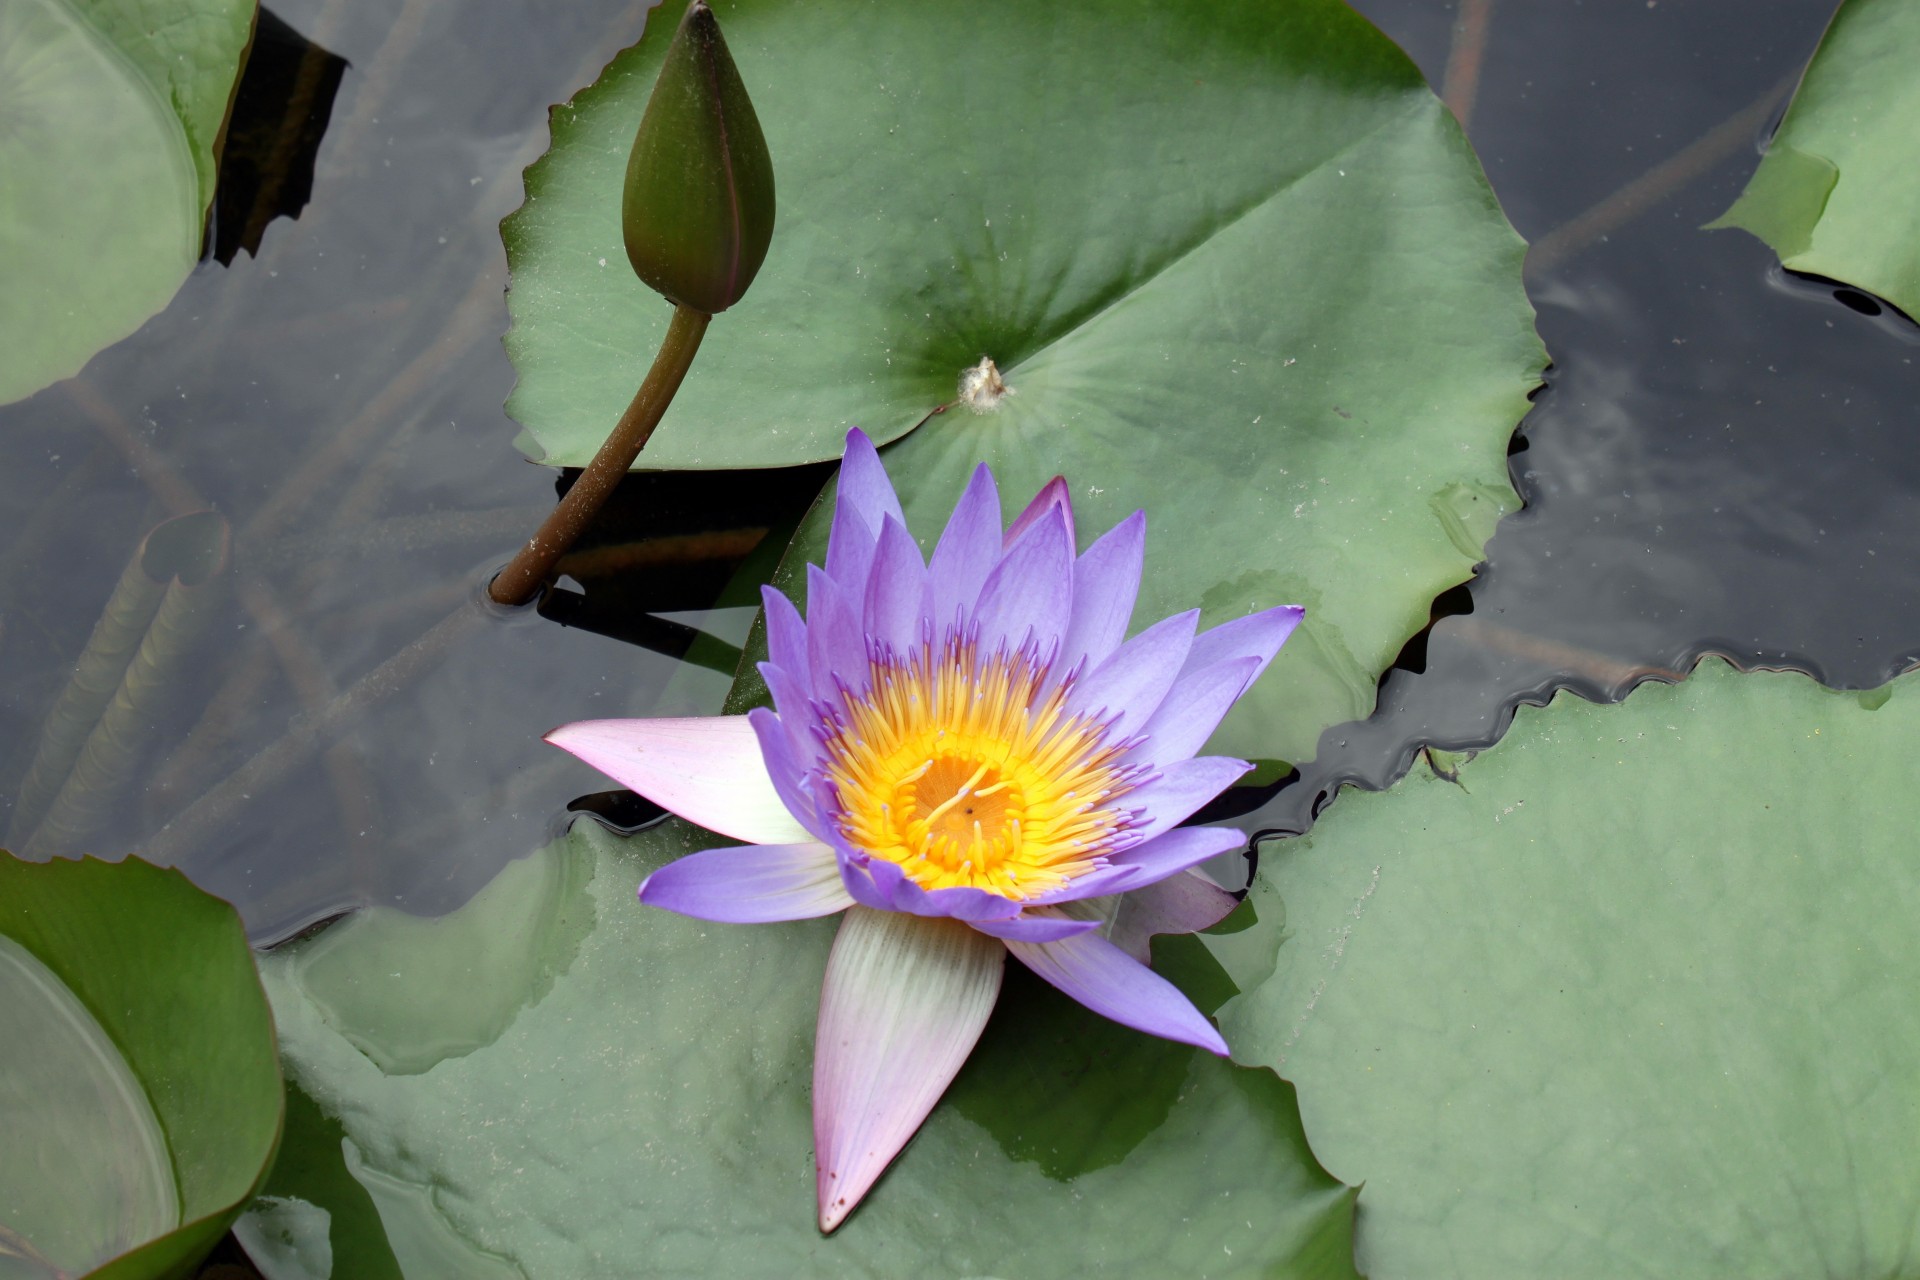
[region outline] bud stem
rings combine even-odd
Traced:
[[[487,591],[495,604],[520,605],[530,601],[547,581],[560,557],[572,546],[630,468],[677,391],[699,347],[712,316],[684,305],[676,305],[666,336],[645,379],[609,436],[549,517],[516,556],[492,581]]]

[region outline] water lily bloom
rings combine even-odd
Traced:
[[[763,592],[769,660],[760,666],[775,706],[739,717],[578,722],[547,738],[685,819],[746,844],[690,854],[658,870],[639,887],[640,901],[702,919],[749,924],[845,913],[827,965],[816,1040],[813,1101],[820,1229],[829,1232],[843,1221],[926,1117],[975,1044],[997,999],[1006,952],[1085,1007],[1133,1028],[1223,1054],[1227,1048],[1208,1018],[1144,963],[1146,935],[1206,927],[1233,904],[1195,865],[1245,845],[1240,831],[1178,825],[1249,769],[1244,760],[1194,756],[1301,619],[1298,606],[1271,608],[1196,634],[1198,610],[1165,619],[1126,639],[1143,563],[1145,516],[1137,511],[1077,555],[1068,488],[1057,478],[1004,531],[995,480],[986,466],[977,468],[928,561],[914,539],[872,443],[857,429],[848,435],[825,566],[808,566],[806,618],[776,589]]]

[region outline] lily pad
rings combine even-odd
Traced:
[[[1742,227],[1764,240],[1790,269],[1851,283],[1890,301],[1912,316],[1920,316],[1920,135],[1912,126],[1920,114],[1920,80],[1912,72],[1920,57],[1920,8],[1904,0],[1847,0],[1839,8],[1753,178],[1735,204],[1710,228]]]
[[[699,359],[639,464],[651,468],[768,466],[837,457],[849,423],[883,442],[913,431],[889,456],[916,535],[934,536],[974,464],[985,459],[1022,499],[1058,472],[1072,479],[1084,531],[1100,531],[1141,506],[1152,517],[1142,617],[1203,605],[1211,623],[1275,604],[1305,604],[1308,621],[1214,749],[1306,760],[1324,727],[1369,713],[1378,674],[1428,617],[1433,597],[1468,577],[1497,518],[1516,506],[1504,448],[1545,362],[1520,281],[1521,250],[1456,125],[1402,53],[1339,0],[1268,0],[1244,5],[1134,0],[1056,6],[1007,0],[815,7],[751,0],[718,10],[767,134],[781,193],[774,244],[752,292],[711,326]],[[623,409],[662,335],[670,309],[625,270],[618,214],[624,157],[671,23],[663,23],[553,117],[553,148],[527,172],[528,201],[503,227],[512,267],[510,353],[520,377],[508,410],[529,428],[523,444],[548,463],[583,464]],[[988,357],[1011,390],[980,415],[953,407],[962,373]]]
[[[265,1221],[287,1256],[320,1256],[300,1224],[352,1222],[328,1247],[391,1265],[364,1237],[369,1195],[402,1274],[737,1276],[1046,1275],[1351,1276],[1352,1192],[1320,1171],[1301,1138],[1291,1090],[1272,1075],[1108,1027],[1033,984],[1013,988],[968,1070],[867,1203],[831,1238],[815,1229],[808,1068],[821,978],[834,921],[762,926],[715,925],[638,907],[633,890],[649,869],[717,838],[676,821],[624,840],[586,821],[510,875],[564,889],[536,896],[502,892],[435,923],[373,908],[330,946],[326,935],[278,950],[263,963],[291,1073],[324,1115],[291,1131]],[[519,938],[570,937],[574,922],[593,921],[577,947],[536,948],[541,982],[495,991],[497,1008],[482,1011],[458,971],[477,958],[463,912],[478,908]],[[450,1038],[443,1002],[454,991],[483,1042]],[[439,1056],[430,1063],[396,1048],[424,1018]],[[359,1047],[370,1043],[405,1072],[385,1070]]]
[[[282,1093],[272,1023],[238,916],[229,905],[194,888],[182,875],[135,860],[28,863],[0,853],[0,1054],[0,1131],[6,1134],[5,1158],[0,1158],[0,1275],[28,1280],[85,1274],[129,1280],[178,1275],[211,1249],[266,1175],[280,1131]]]
[[[1679,686],[1644,685],[1619,706],[1596,706],[1561,693],[1548,708],[1522,708],[1503,741],[1444,778],[1424,769],[1385,793],[1342,795],[1306,836],[1265,846],[1261,878],[1285,900],[1285,941],[1266,929],[1271,978],[1258,981],[1247,933],[1232,938],[1245,993],[1224,1010],[1223,1029],[1241,1060],[1270,1064],[1297,1084],[1312,1147],[1338,1177],[1364,1184],[1358,1261],[1372,1277],[1893,1276],[1913,1273],[1913,1208],[1920,1186],[1920,1021],[1913,998],[1920,985],[1920,863],[1914,858],[1911,761],[1920,744],[1920,680],[1909,676],[1873,693],[1831,691],[1798,674],[1740,674],[1712,659]]]
[[[95,352],[131,333],[169,301],[199,257],[204,220],[214,192],[220,134],[253,28],[256,0],[163,0],[135,5],[94,0],[9,0],[0,13],[0,130],[0,269],[8,287],[0,293],[0,404],[17,400],[78,371]]]

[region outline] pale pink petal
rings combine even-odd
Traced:
[[[711,831],[754,844],[791,844],[814,839],[780,799],[769,775],[759,742],[747,716],[581,721],[553,730],[546,739],[675,814]]]
[[[855,905],[846,912],[827,966],[816,1037],[813,1096],[819,1225],[827,1233],[841,1224],[924,1120],[977,1042],[997,998],[1004,966],[1004,944],[956,921],[883,912]]]

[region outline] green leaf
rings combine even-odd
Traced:
[[[321,937],[285,948],[263,962],[291,1072],[330,1120],[290,1133],[282,1170],[304,1161],[311,1177],[274,1177],[274,1195],[365,1224],[337,1176],[342,1151],[356,1183],[371,1194],[403,1274],[735,1276],[952,1275],[1351,1276],[1351,1192],[1318,1169],[1301,1137],[1291,1089],[1274,1077],[1116,1028],[1017,974],[970,1066],[886,1178],[834,1237],[815,1230],[809,1087],[813,1027],[833,920],[762,926],[716,925],[639,907],[633,892],[647,870],[717,838],[676,821],[624,841],[585,821],[511,877],[576,887],[587,898],[502,892],[437,922],[370,909],[338,944]],[[575,949],[546,949],[541,983],[496,992],[495,1039],[391,1075],[355,1046],[374,1038],[390,1046],[450,997],[467,1006],[482,975],[465,912],[475,910],[516,937],[546,937],[589,914],[594,926]],[[1202,953],[1183,960],[1217,988],[1224,978]],[[409,1242],[430,1236],[438,1242],[431,1263]],[[323,1004],[311,991],[322,969],[330,993]]]
[[[1335,1175],[1364,1185],[1358,1259],[1372,1277],[1903,1276],[1913,1274],[1913,1205],[1920,1196],[1920,1012],[1920,949],[1913,944],[1920,903],[1911,761],[1920,744],[1920,683],[1910,676],[1874,693],[1832,692],[1797,674],[1740,674],[1712,659],[1680,686],[1644,685],[1619,706],[1593,706],[1562,692],[1548,708],[1523,707],[1500,745],[1459,766],[1457,783],[1423,769],[1386,793],[1343,795],[1305,837],[1265,845],[1261,880],[1285,900],[1284,942],[1264,923],[1272,978],[1260,983],[1248,933],[1221,940],[1244,949],[1225,963],[1247,992],[1223,1012],[1223,1028],[1240,1059],[1270,1064],[1296,1083],[1311,1144]]]
[[[1905,0],[1848,0],[1840,6],[1750,184],[1730,209],[1709,228],[1742,227],[1768,243],[1788,268],[1850,283],[1889,300],[1910,315],[1920,315],[1920,137],[1912,123],[1920,114],[1920,80],[1912,71],[1920,59],[1920,8]]]
[[[6,1134],[5,1158],[0,1158],[0,1276],[95,1275],[127,1280],[179,1275],[211,1249],[265,1176],[280,1132],[282,1092],[272,1024],[239,919],[230,906],[194,888],[182,875],[135,860],[28,863],[0,853],[0,1045],[0,1131]]]
[[[78,371],[95,352],[133,332],[172,297],[199,257],[203,224],[214,193],[219,138],[253,27],[255,0],[160,0],[134,5],[103,0],[9,0],[0,13],[0,171],[8,176],[0,191],[0,333],[0,404],[17,400]]]
[[[750,300],[721,318],[640,463],[653,468],[763,466],[836,457],[850,423],[887,442],[955,399],[961,373],[990,356],[1012,391],[989,414],[950,409],[906,437],[889,457],[916,534],[934,537],[974,464],[988,460],[1021,502],[1057,472],[1071,479],[1083,531],[1098,532],[1143,506],[1152,520],[1142,618],[1203,606],[1210,624],[1273,604],[1305,604],[1308,620],[1216,749],[1308,761],[1324,728],[1371,711],[1377,676],[1428,618],[1433,597],[1468,577],[1497,518],[1519,505],[1507,479],[1505,445],[1544,363],[1520,280],[1521,243],[1505,222],[1460,131],[1399,50],[1337,0],[1268,0],[1244,5],[1134,0],[1069,5],[931,0],[910,6],[737,4],[720,12],[742,75],[752,87],[781,182],[782,224]],[[620,157],[654,76],[664,24],[553,117],[554,146],[527,174],[528,202],[503,227],[513,269],[509,349],[520,379],[509,405],[549,463],[583,464],[619,416],[662,334],[670,309],[620,271]]]

